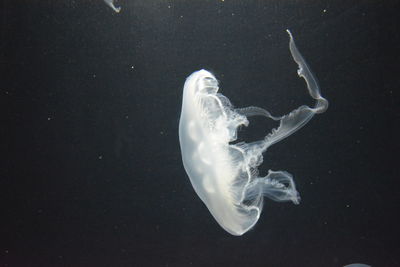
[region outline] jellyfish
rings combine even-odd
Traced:
[[[117,13],[119,13],[121,9],[121,7],[116,7],[114,4],[114,0],[104,0],[105,3],[109,6]]]
[[[186,79],[183,90],[182,108],[179,125],[179,136],[182,159],[185,170],[197,195],[204,203],[220,226],[232,235],[239,236],[244,234],[256,224],[262,211],[264,196],[276,201],[290,201],[297,205],[300,200],[292,175],[287,172],[269,170],[268,174],[263,177],[259,175],[258,167],[263,161],[263,153],[272,145],[287,137],[305,125],[315,114],[324,112],[328,106],[328,101],[321,96],[318,83],[295,44],[292,34],[287,30],[289,37],[289,49],[294,60],[298,65],[298,75],[304,78],[310,95],[316,102],[313,108],[304,105],[283,116],[274,116],[268,111],[262,108],[253,106],[241,108],[234,108],[229,99],[218,92],[219,88],[218,82],[214,75],[206,70],[200,70],[193,73]],[[262,116],[279,122],[279,127],[275,128],[262,140],[248,143],[243,142],[231,143],[237,140],[237,131],[239,126],[249,126],[248,116]]]

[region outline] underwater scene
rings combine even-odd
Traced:
[[[399,67],[400,20],[397,13],[399,1],[380,1],[194,0],[120,0],[12,1],[1,2],[0,91],[2,105],[0,199],[2,215],[0,221],[0,266],[146,266],[385,267],[400,266],[399,230],[397,217],[400,207],[398,157],[400,128]]]

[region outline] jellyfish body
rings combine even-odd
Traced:
[[[297,74],[305,79],[310,94],[316,101],[315,107],[301,106],[288,114],[280,117],[272,116],[267,110],[258,107],[234,108],[228,98],[219,93],[218,82],[213,74],[205,70],[196,71],[188,77],[184,85],[181,116],[179,126],[179,135],[183,164],[193,187],[200,198],[205,204],[218,223],[228,232],[233,235],[242,235],[254,226],[259,219],[263,204],[263,197],[266,196],[276,201],[292,201],[295,205],[299,203],[300,198],[291,175],[284,171],[269,171],[267,176],[260,178],[257,167],[263,162],[263,154],[267,148],[285,138],[305,125],[315,114],[324,112],[328,106],[328,102],[320,94],[317,82],[297,48],[290,32],[288,31],[290,39],[289,47],[293,58],[299,67]],[[262,140],[250,143],[230,144],[237,139],[237,127],[249,125],[248,116],[264,116],[280,122],[279,127],[275,129]]]

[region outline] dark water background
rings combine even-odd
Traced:
[[[399,97],[399,51],[400,33],[398,16],[399,4],[394,1],[199,1],[166,1],[152,0],[120,1],[121,13],[115,13],[101,1],[4,1],[0,3],[1,114],[0,223],[0,266],[319,266],[341,266],[359,261],[374,266],[400,266],[399,231],[397,216],[399,210]],[[330,102],[329,111],[315,117],[305,128],[268,150],[262,169],[286,170],[294,175],[302,200],[300,205],[267,201],[258,224],[242,237],[231,236],[217,224],[194,192],[181,163],[178,134],[182,87],[186,77],[195,70],[205,68],[213,72],[220,81],[222,92],[237,106],[255,105],[264,107],[279,116],[303,104],[312,104],[302,79],[298,79],[288,48],[287,28],[291,29],[300,50],[319,79],[322,93]],[[247,141],[261,138],[275,125],[258,118],[238,135]]]

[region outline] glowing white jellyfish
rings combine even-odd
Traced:
[[[305,125],[315,114],[324,112],[328,106],[328,102],[320,95],[318,83],[295,45],[292,35],[288,32],[290,39],[289,47],[293,58],[299,67],[297,74],[305,79],[309,93],[316,101],[314,108],[302,106],[287,115],[279,117],[272,116],[267,110],[257,107],[250,107],[234,109],[228,98],[218,93],[218,81],[209,71],[201,70],[193,73],[186,80],[183,91],[183,100],[179,128],[179,135],[183,164],[185,169],[196,192],[219,224],[227,231],[233,235],[242,235],[255,225],[259,218],[263,204],[263,197],[266,196],[276,201],[292,201],[295,205],[299,203],[300,198],[291,175],[283,171],[270,171],[266,177],[259,177],[257,168],[263,161],[262,153],[266,151],[268,147],[287,137]],[[237,128],[242,125],[248,126],[247,117],[257,115],[264,116],[280,122],[280,126],[275,129],[262,140],[250,143],[229,144],[237,139]]]

